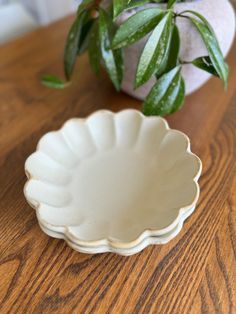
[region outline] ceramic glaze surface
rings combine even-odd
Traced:
[[[198,157],[191,153],[189,139],[182,133],[174,130],[170,130],[165,120],[158,117],[146,117],[136,110],[126,110],[115,114],[108,111],[98,111],[86,119],[71,119],[58,131],[48,133],[39,142],[37,151],[28,158],[25,165],[26,172],[29,179],[25,186],[25,195],[29,203],[36,209],[38,219],[43,230],[50,235],[66,239],[71,246],[76,246],[77,250],[82,251],[81,247],[92,247],[92,252],[107,251],[112,251],[129,255],[127,251],[121,251],[136,247],[140,248],[143,240],[146,246],[152,243],[148,239],[152,237],[165,235],[169,232],[174,235],[174,230],[178,227],[185,214],[196,205],[199,193],[199,187],[197,182],[201,169],[201,163]]]

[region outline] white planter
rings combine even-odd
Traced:
[[[225,57],[228,53],[233,41],[235,33],[235,17],[233,8],[228,0],[197,0],[192,2],[180,3],[175,6],[175,11],[180,12],[186,10],[195,10],[204,16],[210,23],[213,27]],[[140,41],[125,49],[125,69],[124,78],[122,86],[122,90],[134,97],[143,100],[146,96],[155,82],[154,78],[149,80],[146,84],[135,90],[134,90],[133,85],[138,59],[145,43],[146,38],[140,39]],[[181,40],[181,45],[180,58],[185,61],[190,61],[198,57],[207,55],[208,54],[204,44],[200,36],[193,25],[186,19],[178,18],[177,21],[179,28]],[[189,94],[201,87],[211,76],[211,75],[191,65],[183,65],[183,75],[186,85],[186,94]],[[122,14],[118,21],[118,25],[135,13],[134,9],[132,12]],[[157,6],[165,8],[166,4],[149,4],[144,7]]]

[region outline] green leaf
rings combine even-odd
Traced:
[[[151,2],[148,0],[131,0],[127,6],[126,6],[125,10],[129,10],[134,8],[143,6],[145,4]]]
[[[195,11],[190,10],[187,10],[183,11],[179,14],[182,15],[186,13],[189,13],[199,18],[206,26],[209,30],[210,31],[213,33],[214,33],[215,37],[216,37],[215,33],[212,27],[205,17],[203,16],[199,13]]]
[[[142,85],[147,81],[148,81],[155,71],[157,69],[161,66],[166,55],[166,51],[167,51],[171,35],[172,25],[172,13],[168,12],[162,19],[156,27],[150,36],[145,45],[140,57],[137,69],[135,80],[135,87],[138,87]]]
[[[77,15],[78,15],[88,8],[93,4],[94,0],[83,0],[79,6],[77,10]]]
[[[175,24],[174,26],[173,24],[171,34],[167,49],[166,48],[166,53],[162,63],[157,70],[155,74],[157,80],[160,76],[169,71],[178,65],[179,61],[180,42],[180,38],[178,28]]]
[[[228,77],[228,66],[224,60],[224,58],[217,39],[215,34],[212,28],[205,18],[198,13],[191,11],[186,11],[198,17],[198,19],[197,19],[193,17],[189,17],[189,18],[200,34],[204,42],[209,54],[209,57],[215,69],[219,76],[223,81],[226,87],[227,83]]]
[[[63,89],[69,85],[69,84],[67,81],[66,83],[59,78],[55,76],[49,75],[45,75],[41,80],[42,84],[48,87],[58,89]]]
[[[123,4],[120,9],[114,9],[114,1],[119,1],[117,0],[113,0],[113,19],[115,20],[119,15],[125,11],[130,10],[134,8],[143,6],[145,4],[150,2],[150,0],[132,0],[128,1],[124,0],[118,0],[124,3]]]
[[[113,0],[113,19],[116,19],[120,13],[121,14],[124,11],[127,6],[129,2],[128,0]]]
[[[167,9],[171,9],[178,0],[168,0]]]
[[[145,9],[136,13],[126,20],[118,29],[113,40],[112,48],[115,49],[127,46],[137,41],[143,37],[151,31],[160,21],[163,16],[163,10],[156,8],[148,8],[150,9]]]
[[[111,45],[111,38],[114,30],[114,26],[112,21],[110,17],[104,9],[100,8],[99,13],[99,34],[101,54],[103,60],[107,71],[116,89],[119,91],[123,76],[123,57],[121,49],[114,50],[114,51],[110,49]]]
[[[184,86],[184,82],[181,76],[181,67],[177,66],[169,72],[163,75],[156,83],[151,90],[144,103],[143,111],[145,115],[158,115],[163,116],[167,114],[171,113],[179,109],[183,102],[185,90]]]
[[[154,72],[157,79],[161,76],[166,72],[168,72],[167,69],[167,64],[170,53],[170,47],[172,35],[169,38],[168,45],[167,43],[166,47],[165,56],[164,54],[163,59],[161,63],[162,64],[157,64],[156,70]],[[173,31],[173,25],[171,28],[171,35]]]
[[[92,27],[91,34],[90,34],[88,50],[89,56],[89,60],[92,68],[96,75],[97,73],[98,75],[100,68],[100,61],[101,57],[100,48],[99,34],[98,21],[95,21]]]
[[[81,35],[79,40],[78,47],[77,55],[80,55],[84,53],[88,48],[89,41],[90,35],[90,34],[94,21],[93,19],[89,19],[85,22],[84,20],[84,24],[82,26]]]
[[[210,73],[211,74],[219,77],[219,76],[214,66],[213,65],[209,56],[203,56],[205,57],[200,57],[192,61],[191,63],[197,67],[205,71]]]
[[[171,111],[170,113],[173,113],[179,110],[182,106],[184,102],[185,94],[185,83],[182,77],[181,77],[178,95],[177,96]]]
[[[66,44],[64,52],[64,69],[65,75],[67,80],[69,80],[73,72],[74,67],[76,60],[78,49],[80,38],[81,38],[82,28],[84,21],[89,13],[85,11],[84,11],[77,16],[73,24],[72,25],[66,40]]]
[[[170,48],[170,52],[168,56],[167,65],[167,71],[169,71],[178,65],[179,60],[180,44],[180,37],[178,28],[175,24],[173,27],[173,30],[171,38]]]

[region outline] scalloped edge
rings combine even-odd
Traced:
[[[141,242],[150,238],[155,238],[166,234],[170,232],[180,223],[181,217],[185,215],[191,208],[195,208],[200,194],[200,188],[198,182],[200,176],[202,171],[202,163],[199,157],[191,152],[190,145],[190,141],[187,135],[180,131],[170,128],[167,121],[161,117],[152,117],[154,116],[147,117],[139,111],[135,109],[125,109],[115,113],[111,111],[107,110],[100,110],[96,111],[85,118],[72,118],[67,120],[57,132],[59,132],[63,128],[65,124],[72,120],[79,120],[85,122],[94,115],[105,112],[114,115],[118,114],[122,112],[132,111],[140,115],[144,119],[154,119],[154,118],[162,120],[167,130],[167,131],[172,130],[182,135],[186,142],[186,152],[191,155],[194,156],[197,163],[197,168],[198,170],[195,176],[192,180],[195,184],[196,188],[196,194],[193,201],[188,205],[179,209],[179,213],[173,222],[165,228],[157,230],[145,229],[135,240],[127,242],[119,241],[111,238],[107,238],[90,241],[85,241],[75,237],[70,231],[70,227],[66,226],[53,225],[46,222],[40,217],[39,212],[40,204],[31,199],[27,195],[26,188],[29,183],[33,178],[29,172],[26,167],[26,161],[25,164],[25,172],[28,179],[24,187],[24,194],[26,199],[30,206],[36,210],[37,217],[40,225],[44,232],[48,234],[46,230],[50,231],[52,237],[52,234],[59,234],[63,235],[63,239],[68,243],[68,245],[72,244],[83,248],[87,246],[87,251],[91,251],[88,248],[92,248],[91,252],[95,252],[93,251],[95,247],[99,247],[103,246],[106,250],[101,252],[114,252],[125,249],[125,250],[134,248],[139,246]],[[35,151],[39,151],[39,141]],[[151,244],[151,243],[145,246],[145,247]],[[158,243],[152,243],[155,244],[160,244]],[[180,229],[181,231],[182,225]]]
[[[39,225],[43,232],[52,237],[55,238],[64,240],[71,248],[81,253],[89,254],[110,253],[114,253],[123,256],[130,256],[139,253],[147,247],[151,245],[163,245],[169,242],[177,236],[181,231],[185,220],[194,212],[195,208],[194,206],[193,208],[189,209],[186,213],[182,215],[179,222],[175,228],[170,232],[164,235],[160,236],[153,236],[145,238],[137,245],[128,249],[124,248],[114,248],[110,246],[103,245],[91,247],[82,246],[77,244],[70,239],[63,233],[53,231],[42,225],[39,221]]]

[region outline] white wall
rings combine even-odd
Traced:
[[[76,10],[79,0],[73,0],[0,0],[0,44],[6,42],[24,34],[32,30],[40,25],[44,25],[48,24],[69,14]]]
[[[38,25],[37,21],[31,16],[21,3],[11,0],[10,1],[6,0],[0,0],[0,44],[5,43],[35,29]]]
[[[49,24],[49,23],[61,18],[71,13],[75,10],[76,6],[76,1],[74,0],[20,0],[20,2],[24,4],[27,8],[36,18],[41,25]]]

